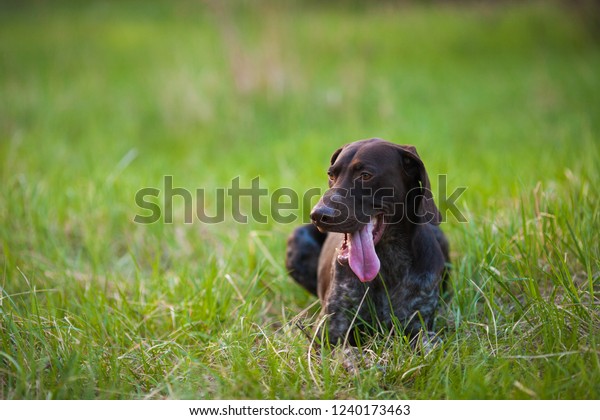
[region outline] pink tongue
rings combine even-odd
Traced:
[[[356,274],[360,281],[365,282],[372,281],[378,274],[380,267],[380,262],[377,255],[376,255],[372,232],[374,227],[372,223],[370,223],[351,235],[349,251],[349,264],[352,271]]]

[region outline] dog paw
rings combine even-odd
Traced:
[[[441,346],[443,342],[439,336],[435,333],[430,331],[420,331],[411,341],[410,343],[414,350],[418,351],[425,355],[429,354],[431,352],[435,349]]]
[[[382,368],[382,360],[376,353],[371,350],[365,349],[360,350],[355,347],[346,347],[339,350],[339,358],[344,369],[350,374],[354,375],[358,374],[361,370],[374,368],[372,367]]]

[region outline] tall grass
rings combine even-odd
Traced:
[[[548,5],[455,6],[381,5],[359,10],[302,6],[295,2],[247,4],[211,3],[89,3],[2,7],[0,22],[0,398],[598,398],[600,394],[599,251],[599,171],[600,51],[597,40],[570,10]],[[257,175],[263,188],[289,187],[301,195],[310,188],[325,188],[325,169],[332,150],[349,141],[374,136],[416,145],[428,168],[435,192],[440,190],[437,174],[446,174],[448,194],[458,187],[468,187],[456,203],[468,222],[462,224],[448,211],[443,226],[453,246],[452,298],[443,303],[436,324],[444,344],[428,353],[414,352],[401,336],[368,342],[357,374],[346,370],[338,354],[312,352],[299,323],[309,329],[317,320],[318,304],[287,277],[283,265],[286,237],[309,209],[299,210],[295,223],[236,223],[230,215],[220,224],[184,223],[183,198],[173,199],[174,223],[134,224],[136,191],[148,187],[162,190],[157,202],[164,213],[164,177],[171,174],[175,187],[206,190],[207,213],[214,213],[217,188],[228,188],[236,176],[246,188]],[[270,201],[263,197],[259,209],[268,214]],[[252,202],[244,200],[241,210],[249,214]]]

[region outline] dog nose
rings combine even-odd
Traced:
[[[329,224],[333,222],[335,215],[336,217],[336,212],[333,208],[329,207],[322,203],[318,203],[311,212],[310,217],[314,224],[324,223],[325,224]]]

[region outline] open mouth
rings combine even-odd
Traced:
[[[352,233],[345,233],[344,240],[341,247],[338,251],[337,259],[340,264],[348,264],[352,270],[362,282],[372,281],[378,274],[380,267],[380,262],[375,250],[375,246],[381,238],[385,229],[382,213],[377,215],[372,216],[370,221],[358,230]]]

